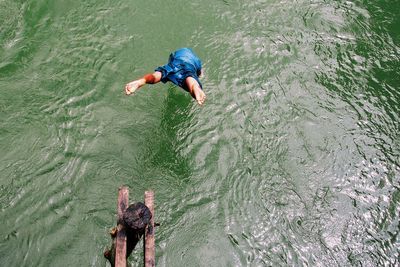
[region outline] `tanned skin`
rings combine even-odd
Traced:
[[[155,73],[149,74],[144,75],[142,78],[135,80],[125,85],[125,95],[129,95],[133,93],[141,87],[146,84],[155,84],[159,82],[160,82],[162,76],[161,72],[156,71]],[[193,77],[187,77],[185,81],[190,94],[191,94],[193,98],[197,101],[199,105],[203,105],[205,101],[206,97],[205,93],[204,93],[199,84]]]

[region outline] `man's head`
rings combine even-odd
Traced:
[[[138,203],[131,204],[126,210],[123,215],[123,219],[125,226],[133,230],[137,230],[144,229],[150,222],[150,220],[152,216],[150,211],[147,206],[140,202],[136,202]]]

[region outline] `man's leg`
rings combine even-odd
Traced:
[[[125,89],[126,96],[127,95],[129,95],[133,93],[138,89],[144,85],[147,84],[154,84],[160,82],[162,76],[161,72],[156,71],[155,73],[149,74],[144,75],[143,77],[139,79],[126,84]]]

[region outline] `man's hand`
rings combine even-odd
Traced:
[[[186,84],[192,97],[195,98],[199,105],[203,105],[206,99],[206,95],[205,94],[198,83],[194,78],[189,76],[189,77],[186,78]]]
[[[135,80],[137,81],[133,81],[127,84],[126,83],[125,90],[125,94],[128,95],[129,95],[135,92],[141,85],[139,80]]]

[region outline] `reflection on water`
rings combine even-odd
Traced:
[[[130,186],[130,201],[141,201],[144,190],[151,188],[156,192],[157,249],[157,265],[164,266],[349,266],[399,265],[400,166],[399,133],[400,96],[399,89],[399,36],[396,3],[348,1],[251,1],[185,2],[181,1],[129,2],[91,1],[87,2],[13,1],[0,1],[0,126],[0,209],[3,223],[0,227],[0,266],[55,266],[78,265],[107,266],[101,252],[108,243],[107,229],[114,225],[117,188],[122,184]],[[125,97],[122,91],[124,83],[165,63],[171,50],[187,46],[192,47],[204,62],[205,75],[202,79],[208,98],[205,107],[198,107],[188,94],[168,84],[148,86],[131,97]],[[134,267],[142,264],[140,247],[130,258]]]

